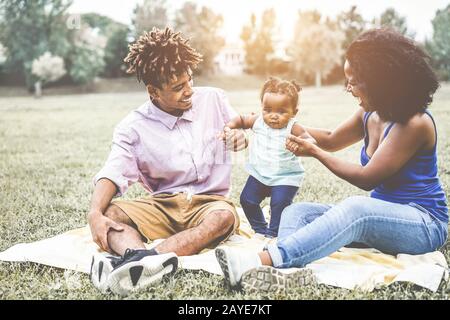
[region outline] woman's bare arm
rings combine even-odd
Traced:
[[[364,110],[361,108],[347,120],[332,131],[324,129],[305,127],[309,134],[317,141],[317,145],[322,149],[326,151],[333,152],[343,149],[359,141],[364,138],[364,129],[363,118]]]
[[[387,137],[380,145],[373,155],[368,164],[364,166],[346,161],[338,158],[306,140],[293,136],[289,136],[287,144],[287,149],[299,156],[311,156],[316,158],[337,176],[362,189],[367,190],[371,190],[382,182],[396,173],[420,150],[431,143],[434,136],[434,127],[425,120],[419,116],[416,116],[406,124],[396,124]]]

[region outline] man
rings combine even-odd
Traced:
[[[214,247],[229,236],[238,228],[239,220],[233,205],[225,196],[229,192],[231,167],[226,145],[237,151],[247,146],[243,131],[228,131],[227,140],[234,143],[225,143],[216,137],[229,120],[236,116],[222,90],[213,88],[193,88],[191,72],[201,60],[201,55],[194,50],[182,36],[168,28],[161,30],[155,28],[150,32],[144,34],[132,45],[125,61],[129,66],[128,72],[136,74],[138,81],[145,83],[150,100],[131,113],[115,128],[111,153],[105,165],[95,177],[95,184],[88,219],[94,241],[105,251],[119,256],[98,254],[93,257],[91,267],[91,279],[94,285],[104,292],[108,290],[124,295],[148,285],[177,270],[178,257],[195,254],[208,247]],[[150,196],[133,201],[112,199],[125,193],[129,186],[138,181],[150,192]],[[153,240],[166,239],[150,251],[144,245],[144,239]]]

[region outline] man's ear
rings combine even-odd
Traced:
[[[146,86],[148,94],[149,94],[152,99],[157,99],[159,96],[159,89],[150,84]]]

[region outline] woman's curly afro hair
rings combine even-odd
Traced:
[[[361,82],[367,96],[369,105],[376,110],[380,117],[385,120],[403,123],[418,113],[423,113],[431,103],[435,92],[439,86],[438,80],[429,63],[429,56],[413,41],[392,29],[382,28],[367,31],[358,36],[350,45],[346,53],[346,58],[353,70],[357,81]]]

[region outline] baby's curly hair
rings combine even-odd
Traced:
[[[260,98],[262,103],[265,92],[266,93],[279,93],[288,95],[292,101],[292,105],[293,109],[297,109],[299,98],[299,93],[302,89],[300,85],[294,80],[289,81],[285,80],[275,77],[269,77],[269,79],[265,82],[261,91]]]
[[[440,85],[428,61],[429,57],[416,43],[399,33],[389,28],[381,28],[366,31],[356,38],[350,45],[346,53],[346,57],[355,74],[356,80],[361,82],[367,96],[370,106],[374,108],[382,119],[397,122],[403,123],[418,113],[423,113],[433,100],[433,95]]]
[[[163,84],[169,83],[172,78],[185,72],[189,72],[197,67],[202,60],[202,55],[200,54],[188,44],[188,40],[184,39],[179,32],[176,33],[167,26],[164,30],[154,28],[149,32],[145,32],[136,42],[129,46],[129,52],[124,62],[128,64],[128,68],[127,73],[131,74],[135,73],[139,82],[143,82],[146,86],[150,84],[161,89]]]

